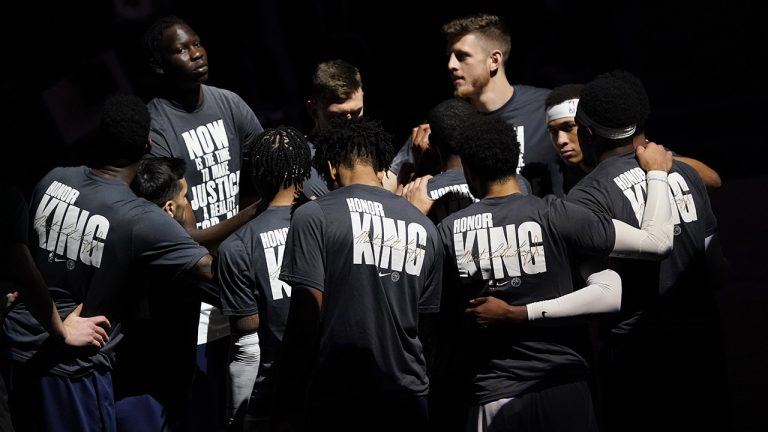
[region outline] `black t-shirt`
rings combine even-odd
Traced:
[[[315,168],[311,166],[310,174],[310,178],[305,181],[303,185],[303,193],[309,198],[322,196],[328,193],[327,185],[325,181]],[[311,153],[311,157],[314,158],[316,148],[310,141],[309,145]]]
[[[707,304],[707,311],[711,311],[713,302],[707,288],[707,273],[704,256],[705,238],[717,232],[717,225],[704,184],[693,168],[675,160],[668,177],[675,226],[673,250],[672,254],[660,263],[625,259],[612,259],[609,264],[619,272],[624,283],[620,321],[616,326],[613,333],[626,333],[643,322],[651,323],[668,322],[681,323],[689,319],[702,320],[705,314],[695,312],[696,305]],[[633,151],[601,162],[597,167],[572,189],[568,196],[568,200],[636,227],[640,226],[647,196],[645,173],[638,165]],[[680,306],[676,312],[672,305]],[[659,301],[660,296],[667,300]]]
[[[273,368],[282,340],[290,304],[291,286],[278,279],[283,260],[286,238],[290,224],[291,206],[275,206],[267,208],[264,212],[231,235],[219,248],[216,276],[221,289],[222,312],[228,316],[245,316],[259,313],[259,340],[261,355],[258,378],[255,387],[261,396],[267,387],[273,384]]]
[[[121,338],[121,318],[126,302],[134,298],[129,289],[130,275],[143,271],[147,267],[159,270],[165,277],[175,277],[189,270],[207,253],[206,249],[195,243],[182,227],[157,206],[136,196],[125,182],[96,176],[88,167],[55,168],[37,184],[31,202],[32,228],[30,242],[31,253],[48,286],[59,312],[65,317],[78,303],[83,303],[82,316],[106,315],[112,325],[108,332],[111,341],[96,353],[89,348],[67,349],[46,342],[47,334],[21,303],[7,317],[5,328],[11,341],[12,354],[15,360],[25,362],[33,358],[42,367],[63,376],[81,376],[94,369],[111,369],[114,363],[114,350]]]
[[[471,193],[462,169],[450,169],[436,175],[427,182],[428,194],[431,199],[436,200],[428,215],[435,223],[439,223],[447,216],[472,204],[478,200]],[[516,178],[521,190],[522,194],[526,195],[530,193],[530,184],[524,177],[518,174]]]
[[[316,288],[323,292],[318,366],[310,384],[310,399],[327,397],[331,395],[426,395],[428,388],[425,362],[417,332],[418,312],[435,312],[439,309],[442,268],[442,253],[435,228],[430,220],[404,199],[378,187],[355,184],[334,191],[297,209],[289,231],[280,279],[294,285]]]
[[[615,239],[615,231],[611,219],[550,196],[544,199],[519,193],[503,197],[487,198],[447,217],[438,229],[446,251],[446,270],[444,295],[451,299],[452,305],[445,311],[464,323],[459,330],[471,373],[473,397],[477,403],[486,403],[497,399],[518,396],[535,385],[567,379],[583,379],[587,369],[585,361],[567,344],[570,334],[561,327],[556,328],[499,326],[481,330],[475,323],[474,318],[463,313],[469,299],[484,296],[494,296],[511,304],[520,305],[564,295],[574,291],[570,267],[570,257],[573,249],[604,256],[611,252]]]

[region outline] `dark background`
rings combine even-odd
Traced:
[[[574,2],[555,0],[533,2],[471,1],[458,6],[431,0],[428,4],[354,1],[243,2],[227,1],[114,0],[94,2],[29,2],[10,6],[3,12],[1,85],[4,97],[5,164],[2,174],[26,192],[53,166],[78,163],[75,151],[95,125],[98,106],[111,92],[133,92],[148,101],[154,91],[142,47],[142,34],[154,19],[172,12],[188,21],[201,37],[210,57],[210,84],[238,92],[253,109],[265,127],[288,124],[308,131],[311,122],[304,108],[311,74],[318,61],[343,57],[360,68],[365,86],[366,114],[382,120],[399,146],[432,106],[451,95],[441,25],[451,19],[475,12],[497,13],[509,24],[513,51],[506,65],[510,82],[551,88],[569,82],[586,82],[601,72],[623,67],[639,76],[645,83],[654,110],[647,136],[681,153],[702,160],[720,173],[725,185],[710,195],[723,233],[723,248],[733,268],[730,286],[720,295],[731,376],[731,394],[717,396],[734,411],[733,430],[768,430],[768,295],[765,291],[768,257],[762,246],[768,239],[765,217],[768,195],[766,108],[767,98],[765,65],[768,42],[763,24],[766,16],[763,3],[740,0],[708,2]]]

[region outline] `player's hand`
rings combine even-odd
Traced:
[[[411,136],[411,142],[412,140],[411,149],[415,160],[418,161],[420,156],[429,148],[429,136],[431,131],[429,124],[424,123],[412,129]]]
[[[103,316],[90,317],[86,318],[80,316],[83,304],[80,304],[69,314],[63,322],[64,330],[64,343],[71,346],[85,346],[94,345],[100,348],[104,346],[109,340],[105,328],[109,328],[110,324],[107,318]]]
[[[527,319],[527,308],[524,306],[517,306],[511,305],[502,300],[495,297],[479,297],[469,301],[471,307],[465,309],[465,313],[474,315],[477,323],[482,327],[486,327],[505,322],[521,322]]]
[[[402,195],[412,204],[420,210],[423,214],[427,214],[434,204],[434,200],[429,197],[427,191],[428,180],[432,178],[431,174],[426,176],[420,177],[412,181],[403,187]]]
[[[667,150],[662,146],[652,142],[648,142],[645,146],[638,146],[636,149],[636,157],[642,169],[647,172],[653,170],[658,170],[668,172],[671,170],[673,157],[672,152]]]

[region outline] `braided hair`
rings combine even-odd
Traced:
[[[252,165],[252,172],[254,179],[258,179],[259,184],[271,187],[276,190],[291,187],[301,188],[305,180],[309,178],[311,157],[308,143],[304,135],[294,128],[286,126],[279,126],[275,128],[267,129],[257,136],[250,149],[250,161]]]
[[[347,168],[352,168],[357,164],[369,165],[378,172],[387,170],[394,154],[391,142],[391,135],[384,130],[380,122],[363,117],[348,119],[334,119],[331,123],[330,128],[320,133],[317,138],[316,152],[312,162],[317,171],[327,178],[329,173],[326,161],[335,166],[343,166]]]

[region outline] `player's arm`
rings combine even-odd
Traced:
[[[198,230],[191,205],[188,203],[184,214],[188,215],[183,222],[184,227],[193,239],[198,243],[210,249],[216,247],[231,234],[242,226],[262,212],[268,203],[264,203],[258,201],[240,210],[236,215],[208,228]]]
[[[707,165],[700,161],[695,159],[678,155],[673,158],[690,166],[698,173],[708,190],[716,189],[722,186],[722,182],[720,176],[718,173]]]
[[[551,299],[530,303],[526,305],[511,305],[502,300],[495,297],[481,297],[470,300],[470,307],[465,310],[466,314],[473,314],[480,325],[492,325],[505,322],[518,323],[543,319],[567,318],[588,315],[619,312],[621,304],[622,286],[620,277],[616,272],[607,269],[586,275],[586,287],[563,296]]]
[[[71,346],[81,346],[94,345],[103,347],[109,339],[104,328],[111,326],[106,316],[84,317],[79,316],[83,304],[78,306],[62,321],[59,313],[42,276],[37,268],[26,244],[20,243],[11,243],[5,247],[5,259],[11,269],[15,269],[12,274],[19,288],[19,300],[24,302],[27,308],[33,316],[54,339]]]
[[[639,230],[623,222],[614,219],[613,223],[615,230],[615,241],[611,256],[616,256],[647,259],[662,259],[671,253],[674,237],[673,233],[674,227],[667,175],[672,166],[672,153],[661,146],[653,143],[648,143],[646,147],[638,146],[636,152],[639,164],[646,171],[647,197]]]

